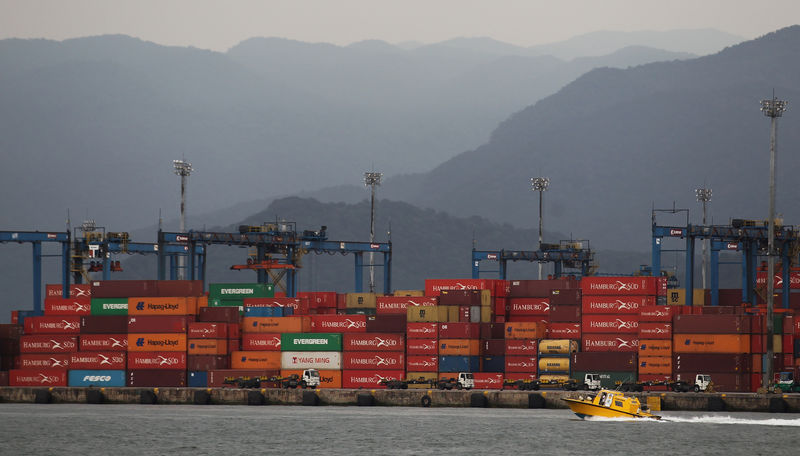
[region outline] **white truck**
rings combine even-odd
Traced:
[[[460,372],[457,378],[441,378],[437,383],[437,388],[441,390],[464,389],[469,390],[474,388],[474,374],[467,372]]]

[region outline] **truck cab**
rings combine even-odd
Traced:
[[[595,391],[600,390],[602,387],[600,376],[599,374],[586,373],[584,380],[584,389]]]
[[[458,384],[461,388],[469,390],[474,388],[474,377],[473,373],[467,373],[461,372],[463,373],[459,373],[458,380]]]
[[[711,383],[711,376],[707,374],[697,374],[695,380],[693,388],[695,392],[707,391]]]
[[[303,371],[301,382],[302,387],[314,388],[320,386],[320,375],[318,369],[307,369]]]

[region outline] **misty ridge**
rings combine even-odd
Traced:
[[[769,127],[757,104],[773,92],[791,102],[798,91],[800,28],[791,27],[748,42],[728,41],[709,56],[696,49],[667,51],[632,45],[601,56],[558,58],[488,40],[458,40],[426,46],[395,46],[380,42],[360,42],[346,47],[254,38],[224,53],[165,47],[116,35],[61,42],[0,40],[0,63],[13,71],[0,73],[0,105],[4,163],[2,186],[25,199],[3,202],[4,229],[49,229],[61,227],[68,207],[75,226],[85,214],[114,231],[130,231],[142,242],[154,238],[158,206],[167,214],[166,229],[175,229],[179,191],[169,161],[184,156],[196,167],[189,184],[189,228],[231,229],[243,221],[258,224],[280,217],[297,222],[301,230],[325,224],[332,239],[364,239],[369,234],[362,174],[371,169],[386,173],[378,194],[378,240],[392,229],[394,288],[420,288],[425,277],[469,276],[469,253],[474,239],[479,249],[534,249],[537,202],[529,178],[543,174],[552,180],[545,198],[545,242],[571,238],[591,240],[603,272],[629,273],[649,260],[651,208],[675,205],[691,209],[692,223],[700,222],[693,189],[708,184],[714,191],[709,220],[724,224],[731,218],[766,218]],[[789,184],[799,162],[788,152],[798,140],[789,111],[779,126],[778,210],[789,225],[797,219],[798,203]],[[299,284],[346,292],[352,281],[352,257],[341,267],[327,267],[317,258]],[[241,251],[222,254],[208,281],[230,279],[229,265],[242,262]],[[136,258],[119,278],[152,277],[153,260]],[[24,285],[28,249],[14,249],[19,261],[5,275]],[[30,289],[22,285],[19,296],[28,296]]]

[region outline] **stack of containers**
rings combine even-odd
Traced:
[[[406,368],[408,380],[421,380],[432,381],[438,378],[439,363],[438,350],[438,339],[439,329],[438,314],[429,310],[438,308],[434,305],[426,305],[424,306],[409,306],[407,312],[406,339]],[[421,388],[425,385],[413,385],[409,388]]]
[[[79,341],[79,351],[71,353],[69,368],[69,386],[92,386],[121,387],[126,385],[127,353],[127,317],[123,315],[110,315],[90,315],[81,317]]]
[[[505,322],[505,353],[504,358],[505,370],[505,379],[511,381],[536,379],[538,371],[537,340],[545,338],[546,324],[540,321],[534,322]]]
[[[656,305],[659,281],[654,277],[624,277],[586,277],[581,281],[582,297],[582,350],[587,352],[598,351],[626,351],[637,352],[639,344],[638,334],[639,318],[639,309],[644,306]]]
[[[337,292],[298,292],[297,297],[301,299],[307,299],[309,304],[309,315],[314,315],[337,314]]]
[[[573,339],[580,340],[581,337],[582,293],[579,288],[573,288],[569,289],[552,289],[550,297],[550,307],[548,319],[547,337],[555,339]]]
[[[752,359],[749,353],[751,348],[751,316],[719,314],[717,315],[676,315],[673,319],[673,379],[693,383],[697,374],[709,374],[717,390],[735,392],[743,392],[750,391],[751,379],[751,370],[760,372],[760,367],[754,370],[751,366]]]
[[[767,322],[765,313],[759,313],[749,316],[751,332],[750,337],[750,365],[751,369],[750,382],[751,391],[756,391],[761,385],[763,377],[763,370],[766,360],[767,334]],[[782,354],[782,348],[783,338],[782,334],[783,328],[783,315],[775,314],[773,322],[773,371],[776,372],[783,370],[783,364],[784,358]]]
[[[23,334],[23,326],[16,324],[0,324],[0,372],[5,373],[0,375],[0,386],[8,386],[8,371],[15,367],[15,362],[20,353],[20,338]]]
[[[285,378],[295,375],[301,378],[304,369],[318,369],[320,374],[320,388],[342,388],[342,365],[343,333],[307,333],[281,333],[280,375]]]
[[[440,378],[457,378],[459,372],[480,372],[480,323],[459,322],[455,323],[447,322],[439,324],[438,343],[438,365]],[[444,296],[444,291],[440,298],[440,303]],[[480,299],[480,293],[477,293],[478,299]]]
[[[570,365],[570,356],[578,351],[579,341],[570,339],[541,339],[538,343],[538,378],[542,381],[567,381],[570,377],[571,370]]]
[[[504,322],[542,322],[547,323],[550,309],[550,300],[551,290],[557,286],[556,281],[550,280],[518,280],[509,282],[508,292],[508,296],[505,301],[505,306],[504,313],[505,317]]]
[[[9,371],[9,386],[68,386],[68,371],[71,354],[78,350],[78,335],[80,331],[80,317],[33,316],[24,318],[23,335],[20,336],[20,353],[16,362],[17,368]]]
[[[652,381],[666,381],[672,379],[672,324],[673,316],[679,312],[680,308],[673,306],[653,305],[639,307],[639,358],[638,363],[639,381],[643,382]]]
[[[310,315],[310,328],[309,332],[314,333],[360,334],[367,333],[367,316],[362,314],[354,314],[352,315]],[[308,357],[303,365],[309,367],[297,367],[291,364],[287,364],[288,360],[285,355],[282,360],[283,369],[295,369],[314,368],[322,370],[337,370],[340,380],[341,387],[348,388],[362,381],[366,382],[364,372],[354,374],[350,371],[342,371],[342,354],[340,349],[336,355],[331,352],[322,352],[315,360]],[[375,388],[380,387],[376,383]]]
[[[188,324],[188,333],[189,353],[187,357],[188,383],[190,387],[202,387],[211,386],[215,387],[232,386],[224,384],[225,378],[237,377],[241,374],[230,370],[232,354],[241,349],[241,317],[237,307],[199,307],[196,322]],[[221,346],[227,346],[227,353],[223,355],[219,354],[200,354],[196,352],[207,341],[214,341],[209,343],[209,347],[216,347],[216,351],[221,351]],[[200,345],[193,348],[192,343]],[[254,375],[261,375],[257,371]]]
[[[241,349],[231,353],[231,372],[228,373],[230,377],[278,377],[282,368],[283,333],[307,333],[311,331],[311,316],[292,315],[290,316],[243,316],[242,321]],[[275,307],[261,307],[262,310],[271,310],[282,313],[287,309]]]
[[[472,320],[471,315],[474,308],[479,323],[480,319],[481,290],[442,290],[438,297],[438,301],[440,316],[440,323],[448,322],[455,323],[457,322],[468,323]]]
[[[406,367],[405,348],[405,336],[400,333],[347,333],[343,334],[342,388],[386,388],[385,384],[381,383],[382,380],[401,380],[405,378]]]

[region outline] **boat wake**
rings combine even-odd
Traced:
[[[686,417],[663,416],[660,422],[674,422],[700,424],[722,424],[745,425],[776,426],[800,427],[800,419],[777,419],[773,418],[760,420],[758,419],[750,419],[736,418],[729,416],[706,416]]]

